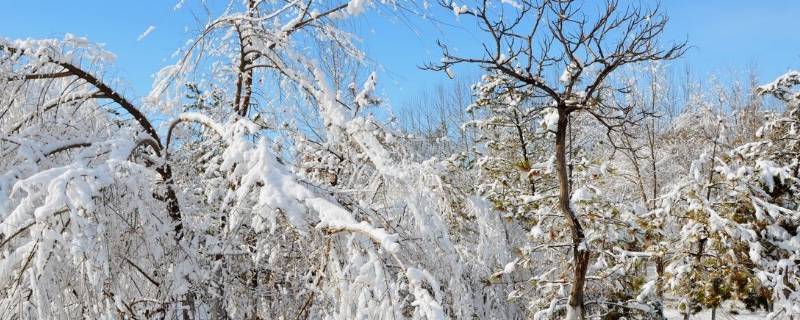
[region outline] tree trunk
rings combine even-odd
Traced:
[[[234,109],[241,117],[246,117],[249,109],[252,92],[253,70],[251,66],[254,60],[251,54],[252,41],[253,34],[251,22],[245,19],[244,26],[237,25],[236,28],[239,40],[240,50],[240,58],[237,77]],[[256,2],[253,0],[248,0],[247,4],[248,8],[247,16],[252,19],[256,17]]]
[[[689,284],[689,297],[687,298],[686,309],[684,315],[684,320],[689,320],[693,307],[693,301],[694,297],[693,295],[696,281],[691,281]],[[705,243],[707,239],[703,238],[698,240],[698,248],[694,258],[694,263],[693,268],[695,269],[701,267],[702,260],[702,256],[704,252]],[[698,271],[694,270],[693,278],[697,276]]]
[[[559,117],[557,125],[555,144],[555,158],[558,181],[559,181],[559,207],[568,223],[571,231],[573,252],[573,282],[568,303],[567,319],[571,320],[576,319],[585,319],[585,312],[583,307],[584,301],[584,289],[587,269],[590,255],[583,242],[585,236],[581,225],[571,206],[570,201],[569,179],[567,170],[566,147],[566,138],[569,116],[566,106],[559,106]]]
[[[665,273],[664,258],[661,256],[657,256],[655,260],[656,270],[657,275],[656,286],[656,295],[657,299],[660,304],[659,315],[659,319],[666,319],[664,315],[664,276],[665,278],[664,271]]]

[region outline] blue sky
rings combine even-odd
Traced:
[[[62,37],[65,32],[87,37],[92,41],[106,44],[106,48],[115,53],[118,60],[113,72],[128,84],[121,90],[133,100],[148,93],[152,74],[171,61],[170,55],[197,31],[198,27],[191,9],[173,10],[177,0],[149,0],[127,1],[81,0],[60,1],[52,0],[0,0],[3,9],[0,13],[0,37],[13,38]],[[684,58],[672,63],[681,66],[689,64],[695,79],[704,79],[713,73],[723,77],[730,76],[731,71],[746,72],[753,67],[762,82],[770,80],[791,68],[800,69],[800,31],[798,21],[800,14],[800,0],[768,0],[755,2],[750,0],[663,0],[662,9],[671,19],[663,38],[664,42],[686,40],[692,46]],[[394,15],[373,12],[357,18],[354,28],[363,40],[364,48],[370,58],[378,63],[381,92],[396,103],[402,103],[404,99],[428,87],[449,80],[442,74],[417,69],[423,63],[440,60],[440,53],[435,44],[436,39],[443,39],[457,48],[476,44],[474,29],[437,26],[416,17],[399,18]],[[136,38],[151,25],[157,28],[140,42]]]

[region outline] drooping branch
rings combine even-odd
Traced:
[[[167,138],[164,150],[168,158],[168,151],[172,138],[174,129],[176,128],[178,124],[185,122],[192,122],[201,124],[211,129],[220,136],[224,138],[225,131],[220,125],[215,122],[210,118],[204,115],[195,113],[184,113],[175,118],[170,124],[167,134]]]
[[[60,97],[54,101],[50,101],[44,104],[41,112],[45,112],[64,104],[82,101],[90,99],[102,99],[107,97],[104,93],[95,92],[94,93],[83,95],[74,95],[67,97]],[[25,124],[35,118],[36,113],[32,113],[20,121],[9,130],[10,133],[14,133],[18,132]]]
[[[65,77],[72,76],[72,73],[65,71],[61,72],[42,74],[30,74],[18,75],[8,76],[4,79],[7,81],[30,80],[45,79],[50,79],[61,78]]]
[[[106,84],[88,72],[85,71],[79,67],[69,63],[57,61],[58,62],[53,62],[63,67],[76,76],[84,80],[88,83],[96,87],[98,91],[104,94],[106,98],[110,99],[122,107],[127,113],[131,115],[136,122],[143,128],[146,133],[159,143],[159,147],[161,147],[159,135],[152,124],[142,112],[128,100]]]
[[[136,106],[105,83],[90,73],[71,63],[50,57],[28,52],[24,49],[17,48],[4,44],[0,43],[0,50],[5,50],[12,54],[24,55],[38,58],[46,62],[63,67],[66,71],[62,72],[79,78],[92,85],[102,94],[104,98],[110,99],[122,107],[125,111],[131,115],[134,119],[144,130],[149,135],[153,137],[156,141],[160,141],[158,134],[154,127],[147,118]],[[34,77],[34,75],[28,75],[29,79],[24,80],[52,78],[49,73],[40,77]],[[61,75],[58,77],[64,77],[67,75]]]
[[[97,77],[75,64],[45,55],[35,53],[31,53],[24,49],[13,47],[6,44],[0,43],[0,49],[8,52],[12,54],[23,55],[39,59],[37,60],[59,66],[66,70],[65,72],[82,80],[96,88],[97,92],[82,98],[88,98],[109,99],[123,108],[152,139],[155,143],[154,148],[157,153],[160,153],[163,148],[160,138],[155,128],[146,116],[135,105]],[[166,185],[166,190],[163,199],[166,203],[169,216],[176,224],[174,228],[178,239],[182,236],[181,232],[182,228],[180,209],[177,198],[177,195],[172,186],[172,171],[171,166],[167,163],[154,168]],[[51,108],[63,102],[62,100],[45,109]],[[41,77],[45,80],[53,77]],[[16,127],[14,131],[18,130],[21,124]],[[31,81],[38,78],[32,77]]]

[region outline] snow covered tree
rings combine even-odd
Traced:
[[[357,15],[372,5],[368,2],[280,4],[260,1],[232,2],[220,17],[210,20],[199,37],[187,45],[178,63],[160,70],[143,108],[113,89],[114,81],[101,78],[114,56],[84,39],[68,35],[62,40],[3,40],[0,44],[0,80],[2,84],[2,178],[0,182],[0,233],[3,318],[53,317],[124,318],[257,318],[300,317],[442,318],[444,295],[432,273],[420,268],[436,266],[422,248],[399,253],[398,230],[409,230],[404,236],[438,242],[453,259],[459,258],[447,240],[446,226],[435,230],[437,217],[425,213],[449,202],[436,196],[437,163],[418,164],[421,168],[396,171],[390,134],[384,132],[378,122],[358,112],[376,103],[374,75],[353,86],[353,94],[346,95],[330,87],[328,78],[306,50],[305,41],[331,41],[338,46],[351,46],[350,35],[334,27],[331,21]],[[299,127],[276,104],[314,109],[323,136],[313,136],[315,127]],[[362,201],[376,198],[377,189],[346,197],[350,187],[374,187],[382,183],[404,185],[408,188],[383,197],[386,207]],[[172,118],[160,128],[146,115],[151,112]],[[261,97],[283,97],[280,103],[254,98],[255,90],[265,90]],[[410,203],[414,218],[402,218],[407,211],[396,203]],[[410,180],[407,170],[432,172]],[[323,162],[327,167],[308,166],[302,161]],[[280,139],[297,141],[295,149]],[[385,175],[396,180],[379,181]]]
[[[476,87],[476,100],[466,111],[474,115],[477,119],[464,124],[465,131],[477,131],[477,142],[485,145],[485,150],[477,160],[477,164],[480,171],[478,191],[500,211],[506,212],[510,217],[524,215],[531,208],[524,208],[529,199],[537,194],[537,184],[540,189],[552,189],[552,178],[547,185],[543,178],[544,174],[552,172],[551,157],[544,152],[551,141],[546,134],[548,129],[548,122],[553,116],[544,115],[548,119],[540,126],[535,122],[542,117],[542,107],[528,100],[530,93],[513,87],[515,81],[502,74],[486,75]]]
[[[800,253],[800,236],[797,231],[800,226],[800,175],[800,162],[797,156],[800,151],[796,130],[800,124],[800,93],[794,89],[800,82],[800,73],[792,71],[757,90],[759,94],[772,96],[785,104],[785,113],[773,115],[757,133],[759,141],[745,144],[734,149],[718,169],[725,179],[724,190],[735,204],[737,215],[721,222],[732,238],[739,240],[748,248],[748,257],[754,266],[751,271],[763,287],[767,288],[774,306],[771,317],[795,316],[800,314],[800,277],[797,264]]]
[[[727,138],[725,121],[721,118],[714,119],[711,115],[706,125],[716,131],[713,143],[700,159],[692,162],[690,169],[690,175],[662,198],[662,208],[655,209],[652,216],[661,221],[664,237],[659,237],[665,252],[664,256],[669,256],[669,263],[666,267],[666,278],[670,292],[683,299],[678,307],[686,317],[703,309],[718,309],[725,300],[743,301],[759,294],[760,287],[749,271],[752,267],[743,248],[742,243],[730,235],[721,223],[736,216],[738,207],[735,203],[729,203],[725,193],[719,189],[721,178],[714,165],[722,158]],[[672,243],[670,247],[665,246],[666,243]]]
[[[791,90],[797,83],[796,72],[791,72],[768,85],[758,88],[761,95],[772,95],[786,104],[785,114],[772,114],[769,121],[758,131],[754,142],[746,142],[737,147],[731,147],[729,141],[734,140],[741,143],[744,138],[736,134],[728,133],[727,127],[740,122],[735,113],[732,118],[721,114],[714,119],[696,114],[679,121],[681,127],[712,131],[713,142],[697,160],[693,161],[688,176],[676,182],[671,191],[662,198],[662,206],[653,212],[657,220],[667,222],[658,227],[663,235],[673,234],[672,240],[662,239],[674,244],[667,272],[672,293],[683,298],[680,308],[687,319],[691,313],[707,308],[716,309],[726,300],[740,301],[752,309],[767,309],[775,317],[797,314],[794,292],[797,283],[793,257],[797,255],[796,248],[792,244],[797,221],[796,174],[796,141],[793,129],[796,125],[797,93]],[[702,142],[691,143],[696,149]]]
[[[474,5],[440,0],[441,5],[462,16],[473,17],[476,24],[490,39],[483,44],[484,54],[478,57],[462,57],[451,52],[445,44],[441,44],[444,55],[441,64],[429,66],[431,69],[451,72],[455,65],[467,63],[480,65],[490,76],[502,75],[511,83],[504,86],[528,93],[523,98],[528,103],[539,102],[541,107],[552,109],[550,118],[554,126],[554,167],[558,189],[558,207],[570,231],[572,276],[567,279],[570,292],[566,302],[567,319],[584,319],[586,315],[584,292],[591,251],[586,242],[587,231],[581,217],[574,209],[570,199],[572,194],[567,154],[567,138],[570,119],[574,114],[585,113],[591,115],[599,125],[613,131],[629,120],[630,109],[623,105],[612,103],[608,99],[616,88],[608,82],[609,75],[622,66],[644,61],[666,60],[679,57],[685,46],[680,44],[661,49],[656,41],[668,20],[656,11],[633,7],[620,8],[616,1],[606,2],[598,8],[599,13],[593,16],[580,9],[582,3],[578,1],[512,1],[501,3],[479,2]],[[546,79],[547,74],[559,69],[563,72],[559,79]]]

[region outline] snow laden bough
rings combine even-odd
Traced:
[[[0,303],[7,316],[50,318],[60,315],[96,318],[159,317],[181,314],[199,318],[211,317],[221,309],[233,317],[293,311],[285,303],[298,301],[299,313],[338,318],[444,318],[438,281],[426,270],[406,266],[401,256],[398,235],[356,219],[351,211],[310,183],[298,178],[271,152],[267,141],[252,122],[237,115],[221,125],[201,113],[183,113],[170,122],[166,141],[163,145],[156,129],[134,105],[79,65],[84,57],[99,65],[112,59],[86,41],[69,36],[63,41],[51,40],[4,43],[3,81],[21,89],[2,92],[10,116],[3,119],[3,174],[0,180],[2,275],[3,288]],[[326,87],[324,76],[315,67],[312,78],[287,70],[284,75],[308,88],[316,96],[333,142],[352,135],[382,173],[407,180],[410,169],[398,171],[374,134],[370,120],[359,118],[349,120],[336,106],[335,95]],[[178,164],[182,151],[170,149],[173,130],[185,122],[206,126],[222,147],[213,152],[199,185],[192,185],[165,168],[201,166],[196,163]],[[279,265],[287,260],[282,254],[302,252],[320,254],[320,266]],[[98,99],[110,99],[134,117],[135,129],[116,119],[116,110],[104,115]],[[412,208],[422,231],[441,222],[426,216],[427,206]],[[54,102],[43,107],[34,99],[23,99],[25,93],[41,91]],[[372,75],[355,102],[366,104],[376,81]],[[290,298],[259,297],[256,293],[269,285]],[[164,189],[177,188],[180,201],[169,202]],[[56,121],[48,126],[36,125],[43,115],[53,115]],[[435,234],[448,246],[446,229],[437,226]],[[239,273],[255,273],[250,282],[240,285]],[[207,198],[197,202],[191,193],[200,188]],[[227,298],[246,292],[254,301]],[[426,189],[413,194],[424,204]],[[222,224],[215,220],[215,213],[225,213]],[[295,287],[291,282],[308,281],[308,286]],[[179,212],[167,210],[180,204]],[[414,297],[406,305],[405,296]]]
[[[298,300],[299,313],[337,318],[380,317],[444,318],[438,282],[425,270],[405,266],[396,234],[355,219],[355,214],[292,173],[272,152],[254,124],[237,115],[222,125],[199,113],[180,114],[171,123],[165,144],[144,114],[105,83],[80,67],[82,57],[100,65],[112,58],[87,42],[70,37],[62,41],[53,40],[3,43],[2,81],[20,89],[2,92],[10,116],[3,118],[2,175],[0,179],[1,284],[0,306],[9,316],[49,318],[59,315],[96,318],[163,317],[179,314],[205,319],[221,308],[232,317],[291,310],[281,303]],[[181,184],[182,178],[171,176],[166,168],[198,165],[176,163],[178,151],[169,149],[172,129],[183,123],[196,123],[210,129],[222,145],[204,172],[211,178],[200,185]],[[359,136],[362,145],[386,173],[391,166],[371,131],[358,129],[369,125],[366,119],[350,119],[333,113],[335,95],[325,88],[323,76],[317,71],[311,80],[287,71],[287,76],[314,89],[333,137],[350,134]],[[320,265],[296,269],[280,268],[281,255],[296,246],[320,255]],[[98,99],[110,99],[134,117],[135,129],[117,119],[114,109],[105,114]],[[254,295],[263,280],[291,297],[279,299]],[[230,276],[238,272],[255,273],[253,283],[239,284],[239,276],[224,288],[215,276]],[[55,102],[42,108],[37,99],[23,99],[26,93],[39,91]],[[255,301],[225,299],[249,289]],[[51,126],[36,125],[43,115],[53,115],[56,120]],[[358,99],[362,104],[374,84],[373,76]],[[200,188],[209,197],[197,203],[191,193]],[[224,223],[213,222],[214,212],[226,213]],[[402,299],[410,293],[413,299],[406,310]],[[310,285],[297,287],[287,281],[302,280]],[[179,211],[169,210],[180,203]],[[388,272],[390,266],[401,270]]]
[[[10,192],[2,194],[4,207],[9,209],[2,219],[3,249],[7,251],[0,264],[3,286],[14,289],[0,303],[9,308],[26,299],[31,299],[38,315],[45,318],[79,297],[105,306],[98,309],[113,313],[119,309],[138,315],[136,304],[151,303],[144,300],[127,300],[134,293],[124,289],[116,277],[119,259],[137,270],[161,291],[170,288],[165,294],[173,297],[187,294],[194,280],[203,270],[186,262],[200,257],[170,258],[174,250],[187,246],[184,250],[200,250],[191,243],[181,243],[164,247],[163,243],[171,243],[169,225],[162,222],[151,203],[158,203],[147,190],[153,189],[157,175],[152,170],[129,160],[137,140],[135,135],[122,136],[86,144],[79,155],[110,154],[108,158],[90,163],[77,161],[64,165],[35,171],[43,155],[49,155],[77,142],[72,141],[41,146],[27,145],[18,152],[25,162],[3,176],[4,185],[11,185]],[[258,130],[250,121],[239,119],[222,126],[201,114],[180,114],[171,124],[171,128],[182,122],[200,123],[212,129],[226,144],[219,169],[229,173],[226,179],[237,181],[238,187],[226,196],[228,206],[249,206],[248,200],[255,199],[253,217],[238,216],[237,210],[230,210],[229,229],[242,225],[244,219],[259,219],[261,227],[276,230],[278,212],[302,235],[314,228],[330,234],[343,232],[365,237],[378,246],[373,247],[363,242],[371,258],[361,268],[369,268],[369,264],[380,264],[379,254],[395,255],[398,251],[397,235],[391,234],[366,222],[357,222],[349,211],[327,198],[317,195],[286,169],[269,150],[266,138],[252,142],[247,136]],[[103,216],[117,210],[130,213],[141,212],[136,218],[145,230],[135,233],[145,237],[143,252],[135,253],[126,248],[128,257],[114,255],[114,249],[119,244],[109,240],[127,241],[124,235],[115,230],[115,224],[123,222]],[[422,287],[426,284],[438,287],[428,272],[408,267],[406,276],[421,314],[442,318],[440,303]],[[118,190],[126,190],[125,206],[105,209],[109,205],[99,203]],[[175,263],[169,270],[174,274],[154,275],[143,270],[154,270],[160,263]],[[73,281],[80,281],[69,275],[79,275],[88,282],[81,286],[85,292],[75,292]],[[27,167],[34,174],[21,178],[21,169]],[[225,255],[224,246],[213,250],[211,246],[204,248]],[[140,254],[154,260],[142,259],[135,258]],[[153,161],[168,161],[169,153],[164,158]]]

